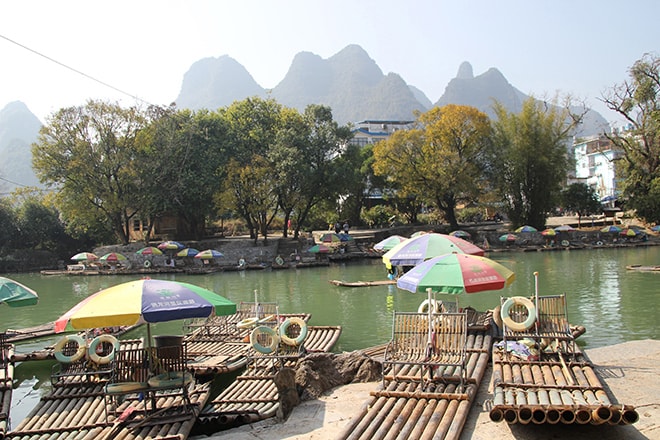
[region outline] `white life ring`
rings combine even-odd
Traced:
[[[150,268],[152,264],[150,260],[145,260],[143,263],[143,267],[146,269],[149,269]]]
[[[245,259],[241,258],[238,262],[238,266],[241,267],[241,268],[246,266],[246,262]]]
[[[418,313],[429,313],[429,306],[431,306],[431,313],[437,314],[442,312],[442,302],[434,299],[429,300],[427,299],[422,302],[418,308]]]
[[[85,354],[86,350],[86,343],[84,339],[80,336],[76,335],[66,335],[55,344],[54,349],[54,355],[57,361],[64,363],[72,363],[77,361],[83,358]],[[63,348],[70,342],[75,342],[78,346],[77,351],[72,355],[67,355],[63,354]]]
[[[562,240],[561,243],[562,246],[567,247],[571,244],[570,243],[568,240]]]
[[[277,256],[279,257],[276,257],[275,262],[278,266],[282,266],[284,265],[284,261],[281,256]]]
[[[257,351],[263,354],[269,354],[275,352],[278,346],[279,342],[279,338],[275,330],[269,327],[265,326],[259,326],[252,331],[250,335],[250,342],[253,348]],[[266,335],[270,337],[270,344],[266,345],[262,345],[258,339],[262,335]]]
[[[601,241],[597,241],[596,244],[598,246],[602,246],[603,244],[603,242]]]
[[[92,340],[87,351],[89,359],[93,362],[100,365],[105,365],[110,363],[114,358],[116,353],[119,349],[120,345],[119,341],[113,336],[108,334],[104,334],[98,336]],[[108,343],[112,345],[112,347],[108,354],[104,356],[97,355],[97,348],[103,343]]]
[[[258,318],[248,318],[243,320],[236,324],[237,328],[241,329],[245,329],[254,327],[258,322]]]
[[[524,297],[517,296],[507,299],[501,308],[501,317],[504,325],[513,331],[520,332],[527,330],[533,325],[536,319],[536,309],[532,301]],[[527,317],[525,321],[521,322],[514,321],[510,316],[510,312],[513,306],[524,306],[527,310]]]
[[[282,341],[287,345],[294,346],[298,346],[302,344],[306,337],[308,332],[307,323],[303,319],[296,317],[292,317],[287,319],[283,322],[279,328],[279,335]],[[292,325],[298,325],[300,329],[299,335],[295,338],[288,337],[287,330]]]
[[[179,386],[184,387],[188,385],[193,381],[193,377],[190,372],[176,371],[172,371],[161,374],[152,377],[148,379],[148,383],[149,387],[156,388],[170,388]]]

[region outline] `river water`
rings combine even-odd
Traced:
[[[470,306],[481,311],[494,308],[500,301],[500,296],[531,296],[535,292],[534,272],[539,272],[538,285],[539,295],[566,293],[569,311],[569,322],[587,327],[587,332],[578,339],[580,345],[588,349],[641,339],[660,339],[660,309],[656,308],[660,273],[628,271],[625,266],[634,264],[653,265],[660,264],[660,246],[649,247],[545,252],[520,252],[492,253],[487,256],[514,270],[517,279],[503,291],[438,296],[444,301],[458,301],[461,307]],[[311,313],[310,325],[341,325],[342,333],[335,351],[349,351],[385,343],[390,339],[393,311],[415,311],[426,295],[399,290],[394,286],[379,286],[351,288],[332,285],[328,280],[359,281],[384,280],[387,274],[379,258],[335,264],[325,267],[282,270],[258,270],[197,275],[168,275],[151,277],[192,283],[214,291],[236,302],[255,300],[255,290],[259,301],[278,303],[281,313]],[[19,308],[0,307],[0,330],[25,328],[53,321],[82,299],[99,290],[137,278],[133,276],[43,276],[39,274],[4,274],[38,291],[40,298],[38,306]],[[12,426],[16,426],[49,387],[50,361],[30,361],[18,365],[15,372],[17,387],[14,392],[12,411]],[[154,324],[151,329],[154,334],[180,334],[181,322]],[[17,352],[28,352],[55,342],[57,337],[18,345]],[[124,337],[144,336],[145,328],[139,328]]]

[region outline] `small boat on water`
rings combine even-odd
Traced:
[[[628,270],[640,271],[649,272],[660,272],[660,265],[649,266],[641,265],[629,265],[625,267]]]
[[[337,280],[330,280],[329,282],[334,285],[348,287],[360,287],[375,286],[392,285],[396,285],[396,280],[387,280],[365,281],[349,282]]]

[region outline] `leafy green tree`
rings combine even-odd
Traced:
[[[491,131],[489,117],[472,106],[448,105],[441,108],[437,107],[419,116],[418,127],[412,130],[395,132],[388,140],[380,142],[374,146],[374,170],[376,174],[383,175],[398,188],[397,197],[424,202],[432,204],[442,211],[452,228],[458,228],[455,210],[458,203],[470,201],[478,197],[484,185],[483,172],[485,165],[484,156],[489,144]]]
[[[602,206],[599,200],[598,195],[592,187],[583,183],[573,183],[563,190],[561,194],[562,204],[565,210],[575,212],[578,216],[578,226],[581,226],[581,217],[583,216],[596,214],[602,212]]]
[[[499,193],[508,216],[515,227],[527,224],[540,229],[544,227],[547,215],[558,204],[561,190],[565,182],[570,161],[567,152],[567,147],[572,131],[581,118],[577,115],[571,115],[567,105],[563,110],[555,105],[549,105],[530,97],[525,101],[519,114],[509,113],[500,102],[495,104],[497,119],[494,124],[493,148],[491,152],[489,175],[494,186]]]
[[[135,156],[137,135],[146,122],[143,112],[134,107],[125,109],[116,104],[89,100],[84,106],[63,108],[50,117],[42,128],[37,142],[32,146],[33,166],[41,182],[57,189],[58,193],[58,207],[68,221],[83,229],[101,218],[114,233],[121,243],[128,244],[131,219],[139,212],[139,199],[135,196],[142,191],[138,184]]]
[[[15,244],[19,236],[19,231],[17,225],[16,212],[8,198],[0,198],[0,249],[10,249],[15,246]]]
[[[213,195],[221,189],[221,173],[227,160],[226,145],[228,139],[226,121],[218,114],[203,110],[195,113],[188,110],[164,109],[156,108],[151,125],[141,133],[138,145],[138,160],[143,164],[149,164],[138,168],[138,177],[144,190],[141,194],[141,216],[149,221],[151,231],[154,219],[165,214],[175,215],[179,219],[177,239],[202,239],[205,234],[206,219],[211,217],[215,211],[213,205]]]
[[[607,107],[622,116],[628,125],[628,130],[605,134],[624,154],[617,169],[622,171],[624,179],[622,186],[626,207],[636,210],[638,216],[649,222],[660,223],[660,57],[646,53],[640,60],[636,61],[629,71],[630,79],[612,88],[604,95],[603,100]]]
[[[22,247],[34,249],[49,250],[56,250],[62,242],[66,241],[66,236],[65,229],[59,218],[59,213],[55,208],[45,205],[42,200],[35,197],[30,197],[21,204],[17,211],[17,224],[20,232],[19,236]]]

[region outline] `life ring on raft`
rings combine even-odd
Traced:
[[[601,241],[597,241],[596,244],[598,246],[602,246],[603,244],[603,242]]]
[[[277,256],[279,257],[276,257],[275,262],[278,266],[282,266],[284,265],[284,261],[281,256]]]
[[[516,296],[507,299],[502,306],[500,311],[503,324],[510,329],[517,332],[521,332],[529,329],[534,323],[536,319],[536,309],[532,301],[524,297]],[[527,310],[527,317],[525,321],[519,322],[513,320],[510,315],[511,309],[515,306],[524,306]]]
[[[152,264],[150,260],[146,260],[143,262],[143,266],[146,270],[147,269],[151,268]]]
[[[272,353],[276,350],[279,343],[279,338],[275,330],[269,327],[265,326],[259,326],[252,331],[250,335],[250,342],[253,348],[260,353],[264,354],[268,354]],[[258,338],[262,336],[270,336],[270,344],[266,345],[262,345]]]
[[[240,258],[242,259],[239,259],[238,263],[238,267],[242,268],[246,266],[247,264],[245,260],[246,259]]]
[[[77,361],[83,358],[87,349],[85,340],[81,336],[75,335],[66,335],[55,344],[54,349],[54,355],[57,361],[64,363],[72,363]],[[75,342],[78,346],[77,350],[74,354],[70,355],[65,355],[63,352],[64,347],[70,342]]]
[[[105,365],[110,363],[114,358],[116,353],[119,349],[120,345],[119,341],[113,336],[108,334],[104,334],[98,336],[93,339],[89,346],[87,351],[89,359],[95,363],[101,365]],[[111,344],[112,347],[108,354],[104,356],[100,356],[97,352],[98,346],[104,343]]]
[[[571,243],[567,240],[563,240],[562,239],[561,244],[564,247],[568,247],[570,244]]]
[[[156,388],[162,388],[185,387],[192,382],[193,378],[192,374],[188,372],[178,371],[171,371],[173,372],[168,372],[154,376],[148,379],[148,383],[149,387]]]
[[[279,328],[279,335],[281,339],[286,345],[293,346],[298,346],[302,344],[305,339],[307,335],[308,331],[307,323],[303,319],[296,317],[286,319]],[[288,336],[287,331],[291,325],[299,325],[300,331],[296,338],[292,338]]]
[[[259,319],[257,318],[248,318],[243,320],[236,324],[237,328],[241,329],[245,329],[254,327],[259,321]]]
[[[422,302],[418,308],[418,313],[429,313],[429,307],[431,307],[431,313],[437,314],[442,312],[442,302],[432,299],[430,301],[427,299]]]
[[[124,394],[133,392],[137,392],[145,390],[149,388],[149,384],[146,382],[123,382],[119,383],[110,383],[106,385],[105,390],[105,394]]]

